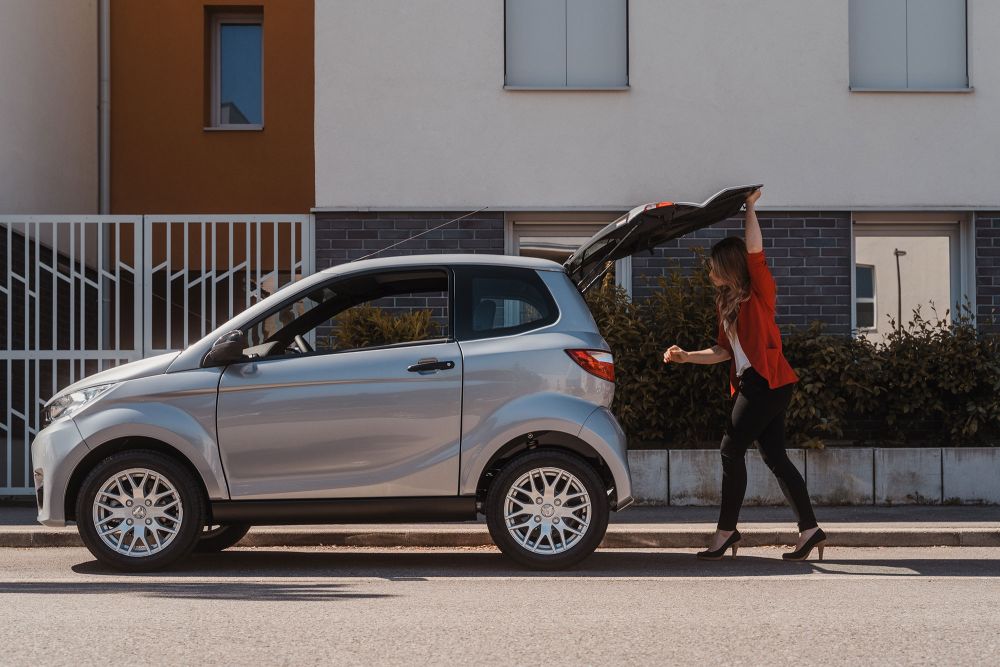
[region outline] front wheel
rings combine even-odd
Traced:
[[[533,569],[546,570],[562,569],[579,563],[596,549],[606,533],[609,514],[609,501],[602,481],[596,470],[580,457],[560,451],[534,451],[516,458],[503,469],[490,487],[486,501],[487,524],[494,541],[503,553],[520,564]]]
[[[162,568],[189,554],[197,541],[204,522],[204,503],[202,490],[193,474],[179,462],[158,452],[147,450],[118,452],[101,462],[86,476],[77,499],[76,516],[80,535],[90,552],[100,561],[117,569],[128,571],[147,571]]]

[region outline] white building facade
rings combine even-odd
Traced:
[[[581,234],[637,203],[667,199],[700,200],[729,184],[764,183],[761,210],[784,323],[803,324],[818,318],[837,330],[884,328],[886,312],[858,311],[855,288],[855,236],[909,239],[944,234],[950,246],[948,266],[917,267],[912,254],[900,257],[900,278],[934,269],[952,301],[968,299],[985,319],[1000,304],[997,236],[1000,200],[1000,46],[1000,6],[988,0],[768,0],[756,3],[641,0],[495,0],[490,2],[377,0],[365,3],[316,4],[316,203],[318,264],[334,263],[386,246],[387,242],[483,206],[472,224],[410,242],[413,250],[458,249],[507,253],[572,244]],[[725,232],[717,228],[657,250],[653,257],[633,258],[630,280],[634,294],[642,295],[645,278],[690,260],[690,245],[705,245]],[[873,258],[878,285],[896,284],[895,255]],[[924,300],[917,292],[904,311]]]

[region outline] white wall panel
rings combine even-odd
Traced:
[[[975,91],[969,94],[853,93],[849,90],[849,3],[827,0],[670,0],[630,0],[629,90],[612,92],[529,92],[504,90],[504,6],[502,2],[371,0],[364,2],[319,2],[316,7],[316,194],[318,207],[507,208],[627,207],[638,202],[677,198],[698,200],[734,183],[764,182],[764,206],[798,208],[1000,207],[1000,127],[994,111],[1000,107],[1000,1],[970,0],[970,45]]]
[[[98,199],[97,180],[97,100],[98,80],[97,57],[97,0],[4,0],[0,8],[0,214],[84,214],[96,212]]]

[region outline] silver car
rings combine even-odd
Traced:
[[[132,572],[161,568],[196,550],[217,551],[236,544],[252,525],[287,524],[466,521],[483,514],[498,548],[518,563],[540,569],[564,568],[588,556],[603,539],[610,515],[633,502],[625,437],[610,408],[614,391],[614,360],[580,293],[606,273],[612,261],[734,214],[752,186],[725,190],[703,204],[658,203],[637,207],[586,242],[564,265],[540,259],[476,255],[428,255],[358,261],[317,273],[275,292],[185,350],[135,362],[93,375],[62,390],[45,405],[47,425],[31,444],[40,523],[53,527],[75,520],[84,543],[98,560]],[[419,312],[416,322],[397,330],[396,312]]]

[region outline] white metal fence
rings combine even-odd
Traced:
[[[32,493],[30,442],[39,429],[43,404],[59,389],[90,374],[150,355],[184,348],[259,299],[312,270],[312,227],[308,215],[256,215],[242,216],[0,216],[0,311],[5,318],[0,334],[0,495]]]

